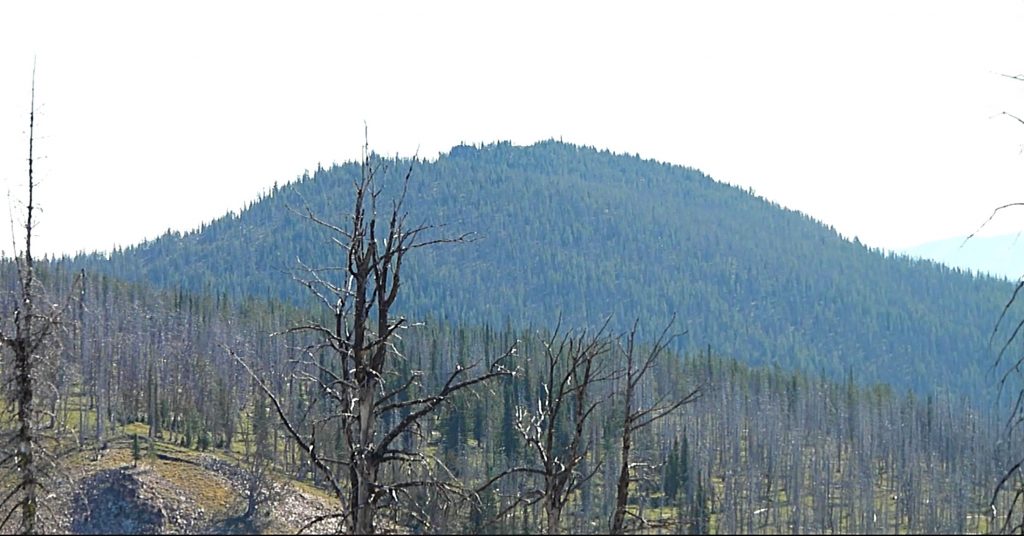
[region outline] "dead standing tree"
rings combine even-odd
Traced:
[[[633,440],[636,433],[654,422],[667,416],[682,406],[696,400],[700,392],[699,388],[680,398],[667,402],[663,397],[650,406],[636,405],[636,395],[643,379],[674,338],[668,335],[669,330],[674,322],[674,317],[643,357],[638,356],[637,341],[638,321],[634,323],[633,328],[626,337],[625,346],[621,349],[625,359],[623,397],[624,409],[621,433],[620,454],[621,467],[617,483],[615,507],[610,526],[610,534],[624,534],[630,483],[635,481],[632,473],[634,466],[630,460]],[[644,529],[649,524],[642,517],[630,514],[637,518]]]
[[[538,399],[535,411],[521,406],[516,409],[516,427],[537,464],[509,468],[489,480],[476,490],[480,495],[505,477],[515,474],[529,474],[539,478],[538,488],[518,495],[513,502],[495,516],[495,522],[517,508],[542,503],[548,535],[562,533],[561,520],[564,509],[571,499],[603,466],[599,461],[587,472],[580,467],[591,451],[589,421],[603,400],[594,394],[597,386],[613,377],[604,359],[612,347],[613,339],[605,334],[607,322],[592,335],[585,330],[576,334],[569,332],[562,334],[559,326],[544,343],[543,395]]]
[[[562,511],[572,495],[588,482],[600,468],[599,462],[587,475],[577,470],[591,447],[586,441],[587,423],[601,400],[592,401],[593,390],[597,383],[609,378],[599,359],[610,349],[610,340],[603,336],[603,328],[592,338],[587,338],[585,332],[577,339],[570,337],[563,338],[558,346],[551,344],[546,345],[547,371],[546,398],[542,403],[539,414],[534,416],[528,426],[520,426],[526,440],[541,459],[544,469],[544,497],[543,502],[549,535],[560,532]],[[571,410],[571,426],[569,444],[562,450],[556,443],[556,423],[563,408]],[[560,377],[558,369],[563,359],[569,363]]]
[[[996,485],[989,504],[992,519],[998,516],[1003,518],[999,530],[1004,532],[1024,534],[1024,456],[1018,455]],[[993,370],[1013,361],[999,376],[997,393],[1001,396],[1008,381],[1020,380],[1024,365],[1024,352],[1013,359],[1007,355],[1015,341],[1019,341],[1024,331],[1024,318],[1012,324],[1007,317],[1018,302],[1019,295],[1024,288],[1024,275],[1018,281],[1009,299],[1004,305],[991,334],[989,344],[993,344],[1001,327],[1012,328],[1000,348],[993,364]],[[1005,429],[1006,441],[1012,445],[1015,441],[1014,433],[1024,425],[1024,385],[1017,390],[1013,405],[1010,409]],[[964,244],[976,235],[1002,211],[1013,208],[1024,207],[1024,202],[1013,202],[997,207],[979,228],[965,239]],[[1005,111],[1001,113],[1024,125],[1024,118]],[[1024,81],[1024,75],[1002,75],[1019,82]],[[1002,495],[1007,496],[1001,505],[999,500]],[[996,506],[1002,506],[1002,511]]]
[[[354,184],[354,201],[350,227],[344,228],[323,220],[307,208],[305,217],[330,232],[333,243],[345,252],[344,268],[305,268],[309,278],[300,280],[332,314],[333,326],[311,323],[291,328],[285,333],[313,336],[315,342],[305,348],[303,362],[310,372],[301,376],[311,387],[310,408],[319,403],[322,412],[305,420],[291,415],[263,380],[254,378],[268,397],[283,425],[339,499],[341,511],[313,521],[340,519],[351,532],[366,534],[377,531],[377,512],[386,508],[401,510],[429,527],[429,517],[416,503],[414,490],[443,495],[462,494],[457,484],[433,472],[440,462],[430,463],[423,451],[395,446],[398,438],[419,432],[419,422],[457,392],[493,378],[512,375],[503,365],[504,359],[514,353],[514,347],[490,363],[484,371],[474,374],[481,362],[455,368],[435,393],[409,399],[414,386],[422,392],[421,370],[399,378],[394,361],[402,358],[395,349],[396,332],[406,324],[405,318],[395,316],[392,310],[400,291],[405,258],[410,251],[427,246],[467,241],[468,234],[453,238],[428,238],[432,225],[409,226],[404,206],[413,165],[405,172],[399,196],[391,203],[384,220],[378,213],[381,191],[375,179],[381,168],[365,148],[360,177]],[[325,448],[317,433],[327,430],[338,432],[344,445],[339,449]],[[383,466],[398,463],[403,470],[383,473],[410,477],[404,480],[382,476]],[[345,282],[331,281],[331,276],[342,271]],[[247,364],[237,356],[238,361],[252,373]]]
[[[55,457],[49,448],[58,438],[62,423],[54,402],[48,409],[37,403],[42,395],[59,396],[59,391],[50,379],[54,368],[45,358],[47,353],[56,356],[57,330],[66,306],[50,305],[42,299],[42,292],[32,253],[32,239],[34,227],[34,172],[35,72],[34,67],[29,122],[28,177],[24,248],[15,258],[17,286],[9,319],[0,324],[0,345],[4,352],[4,385],[8,406],[6,413],[13,419],[13,433],[2,444],[0,467],[9,468],[14,484],[0,501],[0,511],[6,512],[0,524],[3,529],[17,511],[21,512],[18,531],[29,535],[40,532],[38,517],[40,507],[46,508],[46,503],[39,500],[44,481],[54,464]]]

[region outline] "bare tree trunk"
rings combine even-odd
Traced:
[[[84,315],[86,284],[85,273],[84,268],[80,273],[81,286],[78,304],[78,339],[79,360],[81,371],[81,380],[79,409],[79,445],[83,445],[87,436],[87,432],[85,426],[85,413],[87,402],[89,398],[87,391],[90,383],[90,374],[86,373],[91,367],[87,366],[85,340],[86,340],[85,329]]]
[[[631,402],[633,393],[631,386],[627,386],[625,416],[621,439],[620,460],[621,466],[617,482],[615,508],[610,529],[610,534],[622,534],[623,530],[628,498],[628,488],[630,480],[630,472],[629,468],[630,458],[630,452],[632,445],[632,434],[629,419],[632,413]]]
[[[545,505],[545,509],[547,525],[546,526],[547,534],[552,535],[561,534],[560,528],[562,511],[562,505],[557,504],[557,495],[553,494],[551,496],[552,500],[547,501]]]
[[[626,345],[623,349],[626,363],[625,375],[624,407],[620,451],[621,466],[616,488],[615,507],[610,526],[610,534],[624,534],[629,493],[629,485],[632,480],[630,468],[630,456],[634,433],[667,416],[682,406],[695,400],[700,393],[699,388],[694,390],[684,397],[668,404],[660,399],[650,406],[634,408],[634,398],[642,380],[674,337],[667,334],[674,321],[674,317],[664,329],[645,357],[638,363],[635,355],[637,332],[639,322],[634,322],[633,328],[626,338]],[[642,510],[639,517],[644,524]]]
[[[32,361],[30,351],[22,341],[16,347],[15,365],[16,369],[17,408],[17,419],[19,424],[17,436],[17,466],[20,477],[20,486],[24,496],[22,500],[22,531],[26,534],[36,534],[38,476],[36,472],[36,463],[34,458],[35,440],[32,423],[33,409],[33,400]],[[24,325],[29,328],[29,322]]]
[[[35,458],[35,437],[33,429],[33,407],[34,397],[32,347],[33,343],[32,320],[34,316],[33,305],[34,266],[31,250],[33,203],[34,83],[35,72],[33,67],[33,76],[30,118],[28,172],[29,178],[27,212],[25,228],[26,235],[21,287],[21,303],[15,313],[16,333],[13,343],[15,358],[15,378],[18,428],[17,439],[17,465],[24,497],[22,501],[22,531],[26,534],[36,533],[38,475]]]
[[[0,503],[0,507],[8,509],[0,524],[1,530],[19,509],[21,516],[19,531],[26,534],[38,533],[39,494],[42,478],[47,475],[44,462],[48,457],[47,451],[40,439],[47,431],[63,426],[65,416],[55,415],[60,394],[59,379],[62,371],[56,371],[56,383],[37,379],[43,358],[67,304],[63,308],[56,306],[51,307],[40,297],[32,250],[32,236],[34,225],[34,170],[35,68],[33,68],[32,94],[29,131],[28,192],[25,225],[25,250],[15,256],[19,289],[10,328],[0,328],[0,344],[13,358],[8,369],[9,399],[12,403],[16,431],[7,445],[15,447],[13,451],[6,451],[2,464],[13,462],[13,470],[6,482],[13,484]],[[45,399],[37,400],[40,387],[45,391],[48,385],[55,396],[44,411],[37,410],[36,404],[45,403]],[[46,421],[40,421],[47,412]],[[77,276],[73,285],[79,284]],[[5,330],[13,328],[13,334]]]
[[[462,242],[465,237],[424,240],[419,236],[433,228],[429,226],[407,227],[403,204],[412,167],[405,176],[401,194],[392,204],[386,220],[379,217],[377,199],[381,192],[374,180],[375,169],[367,146],[364,156],[361,181],[357,181],[351,225],[345,229],[319,219],[307,209],[308,219],[345,239],[334,239],[345,251],[345,283],[322,279],[323,270],[307,269],[310,279],[300,281],[334,314],[334,327],[314,324],[293,327],[283,332],[289,334],[312,333],[318,341],[309,355],[329,355],[331,359],[310,359],[305,365],[318,372],[309,382],[314,399],[335,412],[311,423],[308,431],[297,428],[298,420],[287,413],[271,391],[236,354],[232,354],[269,398],[290,437],[307,453],[317,475],[329,484],[339,501],[345,529],[366,535],[377,531],[376,518],[382,503],[392,510],[409,509],[419,499],[409,490],[429,490],[444,494],[454,487],[435,476],[424,452],[395,447],[396,441],[419,428],[419,420],[450,399],[455,392],[493,378],[512,375],[501,363],[514,349],[492,362],[488,370],[465,380],[464,375],[480,363],[457,367],[436,393],[408,400],[400,397],[418,382],[422,370],[391,383],[396,373],[388,358],[395,355],[393,334],[406,323],[404,317],[393,318],[391,308],[399,293],[404,255],[415,248],[441,243]],[[422,464],[425,477],[393,482],[395,473],[379,470],[389,462]],[[317,434],[335,434],[340,430],[345,444],[343,449],[327,448]],[[429,525],[429,516],[420,511],[408,514]],[[343,487],[338,468],[346,466],[348,485]],[[333,452],[347,452],[348,460],[334,459]]]
[[[374,425],[373,413],[374,397],[374,386],[370,384],[359,389],[359,434],[360,440],[353,452],[353,458],[352,462],[357,479],[355,483],[356,497],[356,508],[352,511],[355,518],[355,531],[360,534],[369,534],[374,532],[374,513],[371,494],[371,483],[376,482],[377,465],[368,448],[372,441],[372,433]]]

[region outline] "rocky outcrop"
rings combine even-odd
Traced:
[[[185,533],[196,532],[201,529],[204,516],[203,510],[187,497],[174,493],[171,485],[150,469],[118,468],[98,472],[80,481],[75,500],[76,514],[69,530],[76,534],[132,534]]]
[[[246,486],[248,477],[244,467],[216,455],[196,453],[188,458],[159,454],[157,464],[136,467],[121,463],[127,456],[119,450],[116,456],[95,464],[87,463],[66,466],[61,476],[49,482],[45,510],[39,519],[44,533],[63,534],[229,534],[265,532],[293,533],[311,521],[334,510],[334,501],[279,479],[274,486],[273,499],[259,515],[253,518],[244,518]],[[209,504],[196,491],[218,488],[214,496],[230,495],[236,502]],[[319,533],[338,532],[338,519],[331,518],[307,528],[306,532]],[[188,470],[190,487],[183,487],[180,471]],[[0,533],[7,534],[16,529],[16,524],[10,523]]]
[[[273,494],[274,498],[270,506],[269,516],[285,526],[296,528],[304,527],[313,520],[324,516],[333,511],[330,502],[301,492],[289,485],[283,485],[279,482],[274,485]],[[210,455],[200,455],[196,461],[200,466],[225,478],[240,497],[244,497],[246,493],[248,474],[239,466]],[[337,519],[327,519],[308,528],[306,532],[319,533],[334,533],[339,531],[339,523]]]

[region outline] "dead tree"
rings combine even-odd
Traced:
[[[401,191],[381,217],[382,191],[375,177],[385,171],[366,147],[364,151],[360,177],[354,184],[354,202],[349,226],[330,224],[307,208],[304,216],[330,233],[333,244],[341,249],[344,259],[342,267],[312,268],[304,266],[306,275],[299,280],[333,315],[332,325],[313,322],[284,331],[295,336],[309,336],[314,341],[303,348],[305,370],[299,377],[309,385],[312,398],[304,416],[291,415],[265,382],[253,376],[267,396],[290,437],[296,442],[340,502],[340,511],[312,521],[339,520],[352,532],[366,534],[378,531],[377,513],[384,509],[403,512],[429,528],[429,519],[415,497],[434,493],[431,499],[466,496],[446,474],[441,461],[429,459],[422,449],[407,450],[398,439],[419,432],[419,422],[460,391],[498,377],[512,375],[502,363],[514,352],[514,346],[484,367],[480,361],[455,368],[435,393],[409,398],[412,391],[422,392],[421,371],[413,371],[406,377],[400,377],[395,361],[403,358],[394,346],[398,330],[406,326],[406,320],[391,311],[399,294],[407,254],[416,249],[437,244],[466,242],[468,234],[453,238],[429,238],[436,228],[429,225],[410,226],[404,206],[413,165],[409,166],[401,183]],[[328,445],[321,437],[333,434],[341,439]],[[388,464],[398,464],[398,471],[381,471]],[[344,281],[331,280],[341,272]],[[246,362],[234,356],[252,374]]]
[[[246,439],[246,453],[245,457],[246,473],[245,487],[246,501],[246,509],[241,518],[250,523],[254,529],[259,521],[258,516],[267,512],[267,507],[281,498],[281,493],[273,478],[274,454],[270,436],[271,432],[270,416],[267,410],[266,395],[252,381],[252,407]]]
[[[66,306],[51,305],[44,300],[32,253],[32,239],[34,227],[34,180],[35,72],[33,67],[31,107],[29,119],[28,176],[24,248],[15,258],[14,268],[17,281],[10,313],[0,326],[0,345],[4,352],[4,387],[8,405],[6,413],[13,419],[13,434],[3,441],[0,466],[9,467],[14,486],[0,499],[0,511],[6,512],[0,524],[0,530],[20,511],[19,533],[33,534],[41,531],[38,523],[39,509],[47,505],[39,500],[44,478],[48,476],[55,460],[52,450],[61,427],[62,416],[38,403],[42,395],[59,396],[59,392],[50,378],[55,367],[45,361],[45,354],[54,355],[58,341],[55,335]]]
[[[674,322],[674,318],[666,327],[644,356],[638,359],[637,352],[637,335],[638,321],[634,322],[633,328],[626,337],[625,344],[622,350],[625,360],[623,401],[624,407],[621,434],[620,459],[621,467],[617,483],[615,507],[610,525],[610,534],[620,534],[624,533],[630,482],[634,482],[632,475],[634,465],[631,461],[631,452],[634,436],[638,431],[667,416],[682,406],[695,400],[699,395],[699,388],[678,399],[667,401],[662,397],[651,405],[645,407],[641,404],[637,404],[635,399],[642,380],[675,337],[667,334]],[[647,522],[640,516],[631,514],[645,529]]]
[[[604,359],[612,347],[613,339],[605,334],[608,321],[592,335],[585,330],[575,334],[571,332],[560,333],[560,325],[544,343],[543,366],[543,395],[538,401],[535,409],[520,406],[516,410],[516,427],[536,461],[534,465],[512,467],[493,477],[476,490],[479,495],[506,477],[515,474],[535,475],[539,483],[536,489],[517,494],[512,503],[498,513],[494,520],[500,519],[517,508],[542,504],[548,534],[560,534],[563,510],[574,494],[599,472],[603,464],[599,460],[587,471],[581,470],[581,464],[590,454],[592,445],[589,441],[589,420],[603,400],[594,392],[599,384],[612,378]]]
[[[1024,533],[1024,456],[1017,455],[995,486],[989,505],[992,517],[1002,516],[1002,521],[1000,528],[1001,532]],[[1024,352],[1014,357],[1008,355],[1014,342],[1018,341],[1024,329],[1024,318],[1012,324],[1007,317],[1013,309],[1024,286],[1024,276],[1017,283],[1010,297],[1005,304],[997,320],[990,338],[990,346],[994,342],[1001,327],[1013,328],[1005,336],[992,367],[1006,367],[998,380],[998,392],[1001,397],[1008,381],[1021,380],[1021,373],[1024,366]],[[1024,386],[1020,386],[1013,398],[1014,402],[1010,410],[1005,429],[1006,440],[1012,444],[1016,439],[1012,436],[1024,423]],[[1002,211],[1013,208],[1024,207],[1024,202],[1013,202],[997,207],[981,226],[964,241],[970,240]],[[1024,118],[1005,111],[1001,113],[1024,125]],[[1024,81],[1024,75],[1003,75],[1017,81]],[[1000,505],[1000,496],[1007,496]]]

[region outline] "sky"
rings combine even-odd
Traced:
[[[36,199],[41,211],[33,240],[36,254],[104,250],[156,237],[168,229],[187,230],[244,206],[276,183],[283,185],[315,167],[358,159],[366,125],[370,147],[380,153],[433,158],[458,144],[508,140],[520,146],[551,138],[698,168],[718,180],[741,186],[780,204],[804,212],[869,245],[892,250],[975,231],[997,205],[1024,200],[1024,126],[1003,112],[1024,117],[1024,83],[1003,76],[1024,74],[1024,0],[800,2],[716,2],[171,2],[0,2],[0,187],[3,191],[0,251],[10,256],[13,242],[7,222],[23,219],[32,67],[36,63]],[[1004,212],[984,230],[990,235],[1024,230],[1024,208]]]

